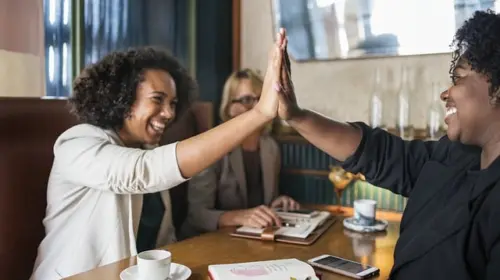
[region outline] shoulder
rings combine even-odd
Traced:
[[[118,137],[115,133],[90,124],[78,124],[68,129],[61,134],[57,139],[54,145],[55,150],[62,145],[72,142],[85,143],[106,142],[114,144],[120,145],[120,141]]]

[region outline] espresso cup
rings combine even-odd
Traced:
[[[142,252],[137,255],[137,263],[139,274],[139,278],[142,280],[164,280],[168,278],[170,274],[171,256],[171,252],[164,250],[151,250]]]
[[[359,200],[355,200],[354,203],[354,217],[359,224],[365,226],[371,226],[375,224],[375,218],[377,203],[375,200],[365,199],[361,199]]]

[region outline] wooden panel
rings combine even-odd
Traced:
[[[329,166],[338,164],[339,163],[328,155],[307,142],[302,140],[301,136],[291,135],[285,138],[279,137],[278,140],[280,142],[282,157],[282,168],[280,182],[280,193],[288,195],[296,199],[301,203],[328,204],[337,204],[337,199],[333,190],[333,185],[328,179]],[[376,200],[379,208],[394,211],[403,211],[406,205],[406,199],[391,192],[362,181],[358,181],[350,185],[344,192],[340,201],[342,205],[349,206],[353,205],[354,200],[358,199],[367,198]]]
[[[232,55],[233,71],[237,71],[240,70],[240,56],[241,46],[240,48],[241,38],[240,34],[241,32],[241,0],[233,0],[232,3]]]
[[[78,123],[75,117],[69,113],[66,100],[45,100],[37,98],[0,98],[0,130],[3,134],[0,138],[0,268],[2,272],[1,279],[28,279],[32,271],[37,252],[37,248],[45,233],[42,222],[46,208],[47,184],[53,160],[53,146],[57,137],[68,128]]]

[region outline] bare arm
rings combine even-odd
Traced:
[[[241,143],[246,138],[269,122],[272,119],[263,114],[257,109],[253,109],[220,125],[206,132],[179,142],[177,146],[177,158],[179,169],[184,177],[191,177],[200,172],[214,163]]]
[[[438,143],[434,141],[423,142],[418,140],[406,141],[381,129],[373,129],[362,123],[351,124],[338,122],[311,111],[302,109],[298,106],[291,77],[290,62],[285,48],[284,55],[284,61],[280,77],[283,88],[279,93],[280,102],[278,110],[279,116],[284,119],[309,142],[337,160],[342,162],[342,166],[347,170],[355,173],[359,172],[363,173],[369,182],[378,186],[384,187],[396,193],[409,196],[420,173],[425,164],[431,157]]]
[[[356,151],[361,141],[362,133],[360,129],[349,124],[335,121],[319,114],[308,110],[299,110],[296,116],[288,120],[289,124],[307,140],[312,144],[325,152],[334,158],[340,161],[344,161]]]
[[[361,142],[362,134],[361,130],[349,124],[335,121],[319,114],[305,109],[302,109],[298,106],[293,83],[291,79],[291,65],[287,50],[287,40],[285,31],[284,38],[284,43],[283,60],[280,76],[280,81],[283,86],[283,90],[279,92],[279,101],[278,113],[280,117],[285,120],[298,132],[307,140],[315,146],[339,161],[343,161],[353,154]]]
[[[90,125],[81,125],[69,130],[59,137],[54,147],[55,161],[54,177],[60,176],[78,185],[119,193],[145,193],[161,191],[175,186],[184,181],[186,177],[191,177],[208,167],[235,147],[245,138],[275,117],[278,105],[278,97],[275,85],[278,81],[281,64],[283,47],[282,34],[280,34],[276,43],[271,50],[261,97],[258,104],[250,111],[204,133],[183,141],[160,147],[148,151],[124,147],[114,144],[104,130]]]
[[[223,156],[232,150],[246,138],[277,116],[278,102],[278,95],[276,86],[279,82],[279,77],[281,69],[283,51],[285,46],[284,37],[284,30],[277,35],[278,38],[269,55],[268,66],[264,80],[261,97],[258,104],[251,110],[228,121],[206,132],[180,142],[177,147],[177,158],[180,171],[184,177],[190,177],[200,172],[217,161]]]

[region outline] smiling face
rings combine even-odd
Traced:
[[[177,99],[176,85],[173,79],[169,73],[163,70],[146,70],[143,74],[143,80],[138,86],[136,92],[136,99],[131,108],[129,117],[125,118],[123,127],[119,131],[120,137],[128,147],[139,147],[143,144],[154,145],[158,144],[167,125],[175,118]]]
[[[492,133],[490,125],[498,122],[499,116],[499,111],[497,106],[492,105],[489,93],[489,85],[487,77],[484,75],[472,70],[469,64],[464,60],[460,60],[454,70],[452,75],[453,85],[446,91],[441,94],[441,98],[446,104],[446,112],[445,121],[448,126],[447,134],[450,140],[455,141],[459,141],[466,144],[483,146]]]

